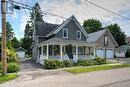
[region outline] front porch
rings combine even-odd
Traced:
[[[72,41],[73,42],[64,41],[66,42],[61,41],[63,42],[59,42],[62,40],[58,41],[52,41],[52,39],[50,43],[50,41],[45,42],[40,44],[38,50],[39,50],[38,53],[37,62],[38,62],[42,64],[43,64],[43,60],[46,59],[50,59],[48,58],[52,59],[65,60],[70,60],[74,62],[77,62],[79,60],[90,59],[94,59],[95,57],[95,45],[91,44],[89,44],[86,42],[82,43],[84,42],[80,43],[75,43]],[[79,42],[78,40],[77,42]]]

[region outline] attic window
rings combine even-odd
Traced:
[[[108,36],[106,34],[104,37],[104,46],[108,46]]]
[[[81,31],[77,31],[76,36],[77,39],[81,39]]]
[[[64,28],[63,31],[63,38],[68,38],[68,29]]]

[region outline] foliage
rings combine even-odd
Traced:
[[[27,49],[27,54],[30,55],[32,54],[31,46],[32,44],[32,40],[33,30],[33,26],[35,25],[27,23],[25,27],[24,36],[25,37],[21,39],[21,45],[26,51]],[[32,21],[36,20],[34,21],[43,21],[43,18],[41,17],[43,17],[40,6],[37,2],[33,7],[32,12],[30,14],[30,20]]]
[[[11,41],[11,43],[12,47],[16,49],[20,47],[21,45],[21,44],[15,36]]]
[[[13,29],[10,23],[8,22],[6,22],[6,27],[7,29],[6,33],[7,37],[6,35],[7,39],[7,40],[11,40],[12,39],[14,34]]]
[[[105,59],[103,59],[98,57],[92,60],[77,60],[79,61],[75,64],[78,66],[85,66],[98,65],[106,64]]]
[[[104,70],[114,69],[121,68],[130,67],[130,64],[119,64],[121,65],[117,64],[119,65],[110,65],[100,66],[86,67],[75,68],[67,69],[63,70],[65,71],[76,74],[80,73],[91,72],[95,71]]]
[[[78,66],[88,66],[92,65],[92,61],[90,60],[77,60],[79,61],[75,64]]]
[[[65,67],[64,66],[63,62],[62,62],[58,60],[51,59],[48,59],[44,60],[44,67],[47,69],[56,69],[61,67]]]
[[[9,74],[7,75],[0,75],[0,83],[2,83],[16,78],[18,76],[15,74]]]
[[[43,18],[41,17],[43,17],[40,6],[37,2],[33,7],[31,14],[30,12],[31,16],[31,20],[34,20],[35,18],[35,21],[43,21]]]
[[[8,63],[8,65],[7,72],[10,73],[18,72],[19,71],[19,67],[18,63]]]
[[[94,64],[95,65],[99,65],[106,64],[105,59],[98,57],[93,60]]]
[[[15,51],[13,50],[15,49],[7,49],[7,62],[9,63],[14,62],[18,62],[18,58]]]
[[[126,51],[125,56],[126,57],[130,57],[130,51]]]
[[[73,65],[73,63],[72,62],[68,60],[64,60],[63,63],[65,67],[69,67]]]
[[[108,25],[106,28],[109,29],[109,30],[115,39],[118,45],[120,46],[126,44],[125,38],[126,38],[125,32],[122,32],[122,31],[119,25],[115,23],[115,24]]]
[[[92,33],[102,29],[102,24],[99,20],[93,19],[87,19],[89,20],[84,20],[83,26],[87,33]]]

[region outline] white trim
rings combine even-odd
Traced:
[[[68,29],[67,28],[63,28],[62,33],[62,37],[64,38],[68,38]],[[64,36],[64,32],[65,30],[67,34],[66,33],[66,37]]]
[[[77,40],[81,40],[81,31],[77,30],[79,31],[76,31],[76,38]],[[78,37],[78,32],[80,35],[79,39]]]
[[[49,57],[49,45],[47,43],[47,50],[46,48],[47,52],[46,50],[47,54],[46,52],[47,56],[47,60]]]
[[[62,48],[62,43],[60,46],[60,51],[61,61],[63,59],[63,55]]]

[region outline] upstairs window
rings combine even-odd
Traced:
[[[63,38],[68,38],[68,29],[64,28],[63,31]]]
[[[81,31],[77,31],[76,36],[77,39],[81,39]]]

